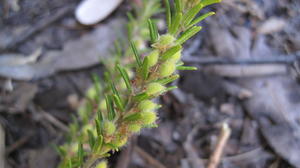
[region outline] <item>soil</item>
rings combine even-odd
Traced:
[[[111,167],[122,168],[167,168],[171,167],[192,168],[206,167],[217,145],[223,123],[227,123],[232,131],[228,141],[225,145],[219,168],[277,168],[300,167],[300,69],[299,64],[300,52],[300,0],[225,0],[221,4],[215,5],[203,11],[214,10],[217,14],[202,22],[203,30],[198,35],[186,44],[183,60],[190,64],[199,67],[199,71],[181,73],[181,79],[177,82],[179,89],[166,94],[159,101],[164,105],[159,111],[159,127],[145,130],[131,139],[130,143],[119,152],[113,154],[109,161]],[[104,67],[96,61],[88,66],[60,71],[28,80],[12,80],[12,92],[7,87],[8,77],[0,77],[0,124],[5,134],[5,159],[7,167],[16,168],[55,168],[60,160],[53,148],[53,144],[63,144],[66,127],[71,121],[71,116],[76,114],[76,107],[86,91],[92,84],[91,74],[95,73],[101,75]],[[115,20],[125,16],[126,11],[131,9],[130,4],[127,0],[110,16],[98,25],[87,27],[77,23],[73,14],[75,6],[81,1],[63,0],[15,0],[21,9],[15,11],[9,4],[9,0],[0,1],[0,58],[12,53],[28,55],[34,52],[37,48],[42,47],[44,53],[54,50],[61,51],[66,43],[78,40],[102,26],[109,25],[110,21]],[[24,33],[28,32],[42,21],[47,21],[62,8],[67,10],[54,21],[46,25],[26,38],[18,42]],[[268,63],[250,62],[254,59],[259,60],[269,59]],[[211,64],[205,64],[205,58],[212,60]],[[275,62],[276,58],[283,58],[282,63]],[[227,60],[223,63],[218,63],[218,60]],[[291,54],[293,59],[289,60]]]

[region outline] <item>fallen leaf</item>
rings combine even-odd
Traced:
[[[0,69],[0,76],[17,80],[28,80],[41,78],[46,77],[55,73],[59,71],[74,70],[82,68],[86,68],[94,65],[99,64],[99,60],[102,58],[108,58],[111,54],[109,50],[113,44],[114,40],[118,37],[122,36],[125,33],[122,30],[123,20],[119,19],[115,19],[110,22],[104,25],[100,25],[92,32],[82,36],[80,39],[67,42],[64,46],[62,50],[49,51],[45,52],[43,57],[37,62],[31,61],[27,61],[21,60],[22,64],[18,63],[13,65],[9,64],[1,64]]]

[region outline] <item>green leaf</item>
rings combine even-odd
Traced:
[[[89,143],[91,149],[93,149],[93,147],[95,143],[95,138],[93,132],[90,130],[87,131],[88,135],[88,139]]]
[[[198,68],[197,67],[187,66],[177,66],[176,69],[179,70],[197,70]]]
[[[140,102],[138,101],[142,101],[151,98],[144,92],[142,93],[141,93],[133,97],[134,100]]]
[[[99,97],[101,93],[101,87],[100,80],[98,75],[94,73],[93,75],[92,73],[92,78],[94,86],[96,91],[96,96],[97,94],[96,99],[98,102],[100,99],[100,97]]]
[[[111,95],[107,95],[106,97],[105,95],[105,99],[107,108],[107,114],[108,120],[112,121],[112,119],[113,121],[116,115],[115,108],[114,110],[114,105],[112,100],[112,96]]]
[[[172,21],[172,25],[170,29],[170,34],[175,35],[177,32],[179,28],[180,24],[182,20],[183,14],[181,12],[177,12],[175,16],[175,18],[173,22]]]
[[[102,107],[98,106],[97,113],[97,118],[101,123],[103,120],[103,116],[102,115],[101,108]]]
[[[67,153],[66,151],[67,150],[60,146],[53,145],[55,149],[58,153],[60,156],[61,157],[65,157]]]
[[[196,5],[186,13],[183,17],[183,24],[186,28],[194,18],[203,7],[204,7],[202,3],[199,3]]]
[[[156,26],[151,19],[148,19],[148,26],[150,34],[150,38],[152,43],[156,42],[159,36],[159,34]]]
[[[84,155],[83,144],[80,142],[78,145],[78,149],[77,154],[79,165],[82,165],[83,163]]]
[[[175,54],[182,49],[182,46],[181,45],[177,45],[173,47],[168,50],[164,53],[162,54],[161,58],[162,60],[166,60],[170,58]]]
[[[123,107],[123,103],[121,99],[120,95],[113,82],[111,80],[110,82],[110,86],[115,96],[117,96],[118,100],[120,100],[120,102],[122,105]]]
[[[183,7],[182,6],[182,0],[175,0],[175,6],[176,12],[182,12]]]
[[[100,119],[95,119],[96,129],[98,137],[99,136],[103,135],[102,134],[102,125],[100,121],[98,120]]]
[[[172,86],[167,88],[166,87],[166,92],[169,91],[179,88],[176,86]]]
[[[68,166],[69,168],[73,168],[72,160],[70,158],[68,161]]]
[[[126,13],[129,20],[129,22],[135,22],[135,20],[131,12],[128,12]]]
[[[194,26],[192,27],[183,33],[176,41],[177,44],[182,44],[193,36],[197,33],[203,28],[199,26]]]
[[[147,80],[149,72],[150,65],[149,64],[149,57],[145,57],[141,68],[141,75],[144,80]]]
[[[140,56],[137,49],[135,44],[133,43],[135,42],[131,42],[131,48],[134,54],[136,61],[138,65],[139,68],[142,64],[141,61]]]
[[[166,17],[168,29],[170,30],[172,22],[171,11],[169,0],[164,0],[166,13]]]
[[[204,7],[210,5],[217,3],[219,3],[223,0],[201,0],[201,3]]]
[[[174,74],[176,75],[172,75],[166,78],[165,78],[155,81],[158,82],[163,85],[169,84],[170,83],[174,81],[180,77],[178,74]]]
[[[188,27],[193,26],[197,24],[206,18],[215,14],[215,12],[210,12],[206,13],[193,20],[188,26]]]
[[[118,97],[118,96],[114,94],[113,97],[113,99],[116,105],[119,109],[119,110],[124,111],[124,106],[122,102],[121,101],[120,97]]]
[[[124,116],[124,121],[131,122],[136,121],[140,119],[141,119],[142,115],[141,117],[141,113],[137,112],[138,113],[131,114],[125,117]]]
[[[132,90],[130,81],[129,76],[125,69],[119,65],[117,65],[117,68],[123,79],[126,85],[127,89],[131,92]]]
[[[98,153],[101,149],[103,145],[103,136],[101,135],[97,137],[95,143],[95,144],[92,150],[94,153]]]

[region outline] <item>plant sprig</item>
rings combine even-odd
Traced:
[[[71,168],[78,167],[89,168],[95,165],[99,168],[103,168],[107,165],[105,161],[98,161],[110,155],[110,151],[116,151],[126,144],[131,135],[140,132],[141,128],[155,127],[158,116],[156,111],[161,105],[154,103],[152,100],[169,91],[177,88],[177,86],[166,86],[180,77],[175,70],[196,70],[197,68],[182,65],[180,59],[184,42],[192,37],[202,29],[195,24],[215,13],[211,12],[198,17],[197,15],[203,7],[220,2],[220,0],[174,0],[174,11],[168,0],[164,0],[167,20],[168,30],[165,34],[160,35],[154,22],[147,17],[152,15],[142,13],[136,20],[132,14],[128,14],[130,22],[128,28],[130,45],[124,53],[118,46],[116,50],[117,55],[132,55],[135,61],[131,63],[135,64],[133,69],[119,63],[123,61],[118,60],[114,65],[109,65],[110,69],[106,76],[106,86],[101,90],[99,79],[94,77],[95,84],[93,90],[95,91],[91,97],[91,103],[87,103],[86,108],[94,113],[84,111],[79,114],[83,120],[83,126],[80,130],[78,124],[72,124],[71,129],[73,141],[66,147],[60,147],[59,150],[62,156],[62,162],[59,167],[66,168]],[[140,51],[139,41],[143,41],[139,36],[134,36],[143,32],[132,25],[148,26],[148,32],[151,43],[151,49],[147,52],[148,54],[143,58]],[[158,1],[150,1],[156,9],[159,9]],[[148,5],[143,7],[149,11],[155,14],[154,10],[150,10]],[[103,92],[106,94],[105,98],[99,99]],[[79,138],[76,137],[78,128],[79,130]],[[93,120],[88,120],[87,113]],[[148,0],[143,0],[145,5]]]

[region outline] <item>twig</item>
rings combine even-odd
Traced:
[[[198,64],[203,66],[212,65],[219,65],[236,64],[243,65],[262,64],[290,64],[298,60],[300,60],[300,51],[297,52],[293,54],[279,56],[267,58],[262,58],[256,59],[258,58],[244,59],[233,59],[219,58],[209,57],[205,58],[191,57],[183,58],[183,61],[187,63],[193,63]]]
[[[50,16],[49,18],[44,18],[40,21],[34,25],[33,25],[26,31],[19,36],[17,37],[11,42],[5,46],[4,46],[3,50],[9,50],[14,49],[23,42],[32,36],[48,26],[57,21],[70,12],[74,9],[75,5],[67,5],[69,6],[60,9],[51,15]]]
[[[65,132],[67,132],[69,130],[67,126],[57,119],[52,115],[44,111],[41,111],[42,114],[44,118],[54,125],[58,128]]]
[[[208,166],[207,168],[217,168],[218,165],[221,159],[222,154],[225,146],[230,135],[231,131],[227,123],[225,123],[222,125],[222,129],[221,132],[219,136],[218,142],[215,150],[211,156],[209,161]]]
[[[192,144],[193,139],[196,135],[198,130],[199,130],[200,126],[200,124],[199,124],[195,126],[188,135],[186,139],[186,140],[183,145],[185,152],[186,152],[188,161],[191,163],[191,167],[194,168],[204,168],[204,165],[203,160],[198,157],[198,154],[196,150]]]
[[[6,150],[6,155],[8,155],[14,151],[28,142],[33,135],[33,133],[31,133],[23,137],[18,140],[13,144],[9,146]]]
[[[150,155],[142,149],[140,147],[136,146],[134,147],[134,151],[138,153],[147,163],[151,165],[151,167],[156,168],[167,168],[163,165],[157,160],[155,159]]]

